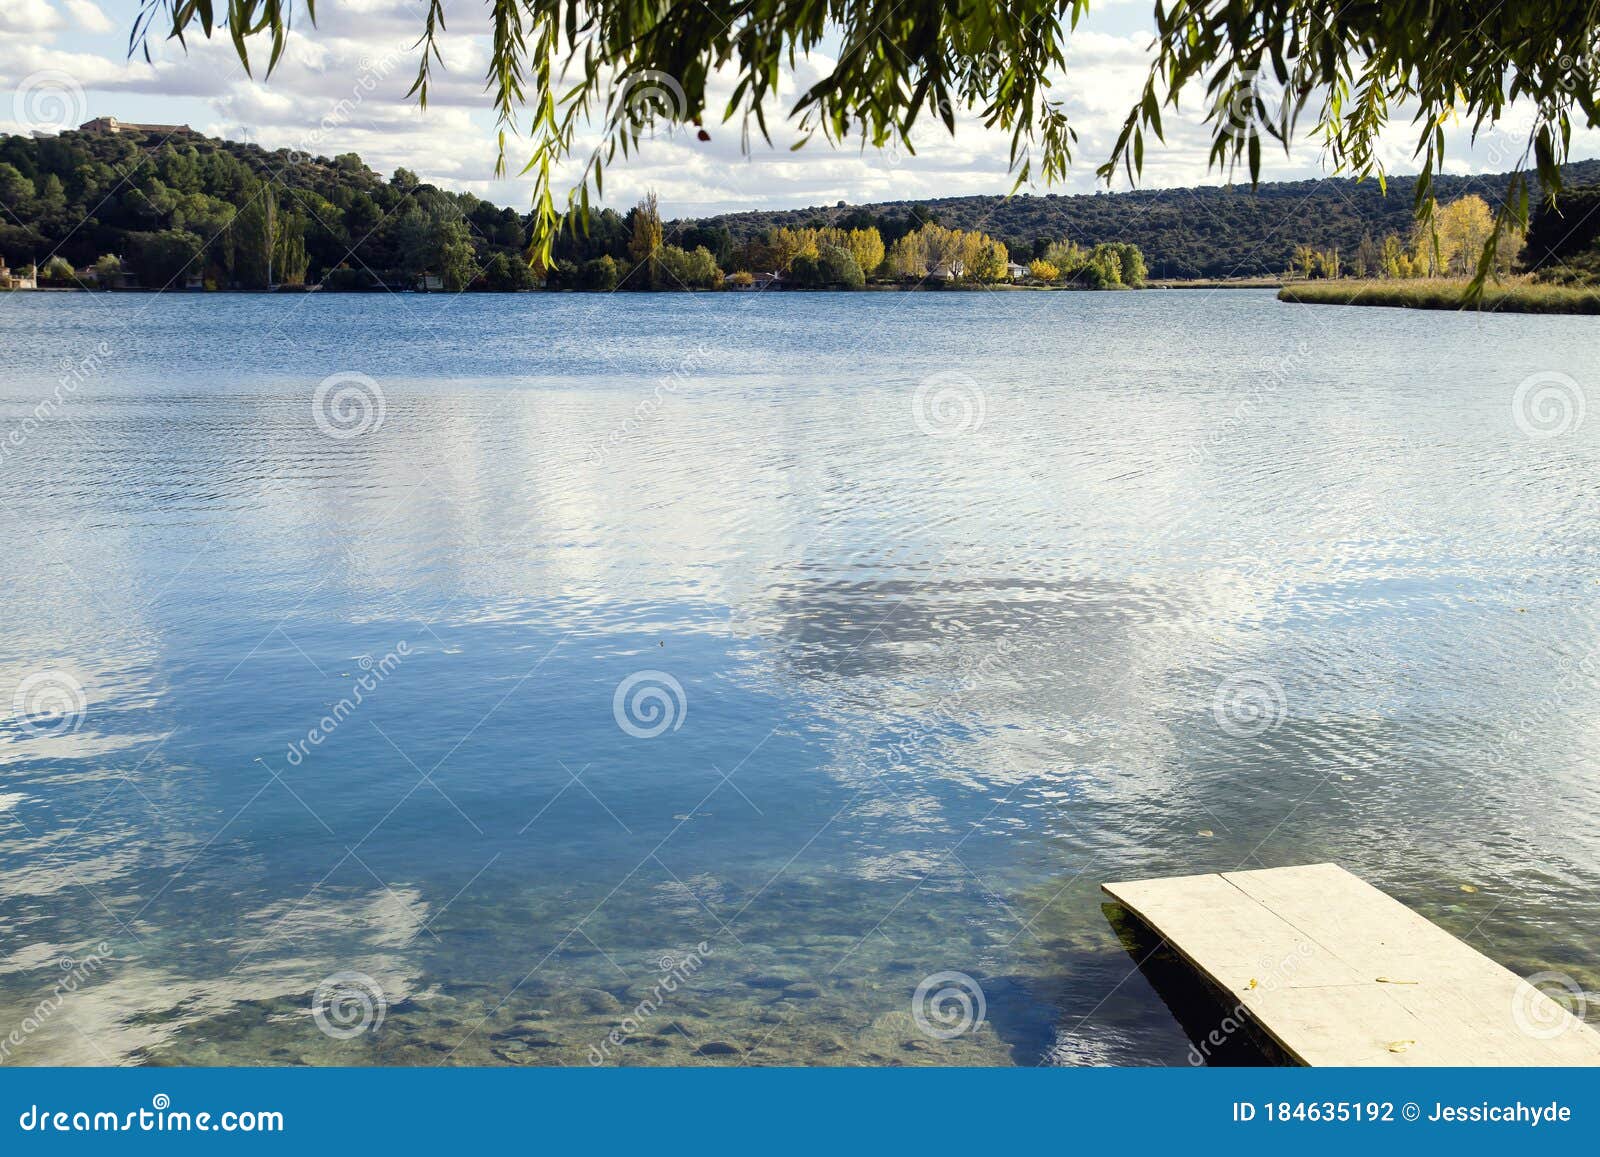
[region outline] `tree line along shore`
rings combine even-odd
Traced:
[[[1540,205],[1526,233],[1504,228],[1491,249],[1488,244],[1495,236],[1495,214],[1484,199],[1472,193],[1440,206],[1404,234],[1390,233],[1377,240],[1367,234],[1347,261],[1337,249],[1321,250],[1298,244],[1278,298],[1296,303],[1386,306],[1406,308],[1538,313],[1600,314],[1600,185],[1565,190],[1555,204]],[[1469,288],[1480,269],[1485,274],[1479,295],[1469,296]]]
[[[537,289],[594,291],[801,288],[1036,286],[1100,289],[1142,286],[1147,266],[1137,246],[1122,241],[1085,245],[1064,237],[1036,237],[1015,257],[1005,242],[979,229],[946,226],[937,211],[916,206],[896,214],[859,213],[842,220],[773,227],[737,237],[724,223],[664,220],[654,194],[623,213],[607,208],[591,214],[586,227],[564,233],[546,262],[529,262],[529,217],[471,195],[438,189],[403,168],[384,181],[354,154],[312,159],[178,132],[156,142],[139,132],[84,129],[44,138],[0,137],[0,287],[129,290],[521,291]]]
[[[528,290],[983,287],[1088,288],[1186,284],[1171,269],[1193,278],[1200,268],[1174,254],[1168,234],[1148,232],[1162,196],[1204,196],[1213,203],[1204,223],[1208,244],[1228,246],[1235,232],[1268,224],[1258,213],[1308,184],[1263,185],[1256,191],[1193,190],[1083,196],[996,198],[981,215],[973,197],[867,207],[733,214],[707,219],[663,220],[653,197],[624,212],[603,208],[590,216],[587,229],[563,234],[543,266],[526,260],[530,218],[467,193],[443,191],[402,168],[384,180],[352,153],[326,158],[208,138],[183,129],[157,137],[137,131],[95,132],[92,124],[54,137],[0,137],[0,287],[121,289]],[[1296,227],[1306,243],[1283,242],[1281,265],[1267,271],[1234,263],[1198,282],[1203,285],[1286,284],[1284,297],[1400,304],[1443,300],[1489,214],[1481,196],[1459,194],[1436,214],[1437,239],[1394,227],[1364,229],[1353,246],[1317,241],[1329,234],[1314,194]],[[1522,283],[1593,285],[1600,271],[1594,238],[1600,217],[1596,188],[1569,185],[1558,212],[1541,206],[1518,259],[1502,263],[1500,301],[1520,296],[1544,309],[1586,300],[1584,294],[1521,293]],[[1351,293],[1352,279],[1399,283],[1425,279],[1431,287]],[[1439,189],[1487,189],[1502,178],[1440,180]],[[1393,226],[1398,181],[1374,226]],[[1580,180],[1600,162],[1573,165],[1569,180]],[[1334,237],[1352,237],[1355,222],[1340,218]],[[1128,235],[1107,234],[1119,220]]]

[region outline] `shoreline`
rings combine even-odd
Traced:
[[[1480,303],[1464,306],[1462,296],[1468,283],[1466,277],[1404,280],[1342,280],[1284,284],[1277,296],[1280,301],[1297,304],[1358,306],[1472,312],[1593,315],[1600,314],[1600,290],[1522,281],[1505,282],[1485,287]]]

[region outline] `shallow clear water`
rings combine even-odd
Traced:
[[[1190,1043],[1107,923],[1097,885],[1113,879],[1336,859],[1515,969],[1563,971],[1594,990],[1599,919],[1600,415],[1513,405],[1529,374],[1569,374],[1597,403],[1593,321],[1286,306],[1259,292],[273,298],[20,294],[0,299],[0,1029],[23,1026],[2,1063],[1184,1063]],[[983,991],[983,1023],[946,1041],[918,1028],[918,982],[963,972]],[[384,408],[314,409],[319,382],[341,372],[375,381]]]

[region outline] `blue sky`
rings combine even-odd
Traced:
[[[126,120],[187,123],[209,134],[328,154],[355,150],[383,173],[402,165],[445,187],[468,189],[502,204],[526,205],[530,182],[494,179],[495,139],[482,82],[487,56],[487,14],[481,0],[447,0],[448,32],[443,41],[446,68],[424,114],[404,95],[415,69],[420,0],[324,0],[317,30],[293,36],[284,62],[268,82],[245,76],[227,41],[191,43],[187,56],[171,42],[155,42],[152,65],[127,54],[128,33],[140,0],[5,0],[0,10],[0,78],[13,96],[10,108],[0,103],[0,129],[26,132],[110,114]],[[607,175],[608,201],[626,204],[653,187],[674,217],[730,210],[1003,192],[1009,188],[1006,138],[966,119],[953,138],[932,123],[915,134],[917,153],[833,150],[814,143],[792,154],[785,140],[741,154],[738,125],[713,126],[709,144],[682,133],[648,141],[641,155]],[[1072,34],[1068,78],[1058,88],[1081,135],[1078,162],[1062,191],[1092,191],[1095,165],[1105,156],[1144,76],[1152,0],[1107,0]],[[1198,116],[1167,117],[1169,143],[1147,153],[1145,186],[1219,183],[1224,175],[1206,169],[1207,132]],[[1515,111],[1507,128],[1468,148],[1464,130],[1456,133],[1450,167],[1457,171],[1502,171],[1516,163],[1528,114]],[[1289,180],[1326,172],[1315,143],[1300,142],[1289,157],[1269,151],[1264,177]],[[1404,122],[1389,134],[1391,171],[1411,171],[1408,142],[1414,134]],[[1600,135],[1575,134],[1574,156],[1600,156]],[[816,65],[802,65],[794,79],[798,85],[817,73]]]

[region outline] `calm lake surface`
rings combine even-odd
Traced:
[[[1583,418],[1571,381],[1600,409],[1600,333],[1592,320],[1288,306],[1264,292],[298,298],[20,294],[0,298],[0,1023],[4,1063],[365,1064],[1186,1064],[1190,1041],[1107,922],[1098,884],[1141,876],[1337,860],[1522,974],[1551,969],[1600,988],[1600,411]]]

